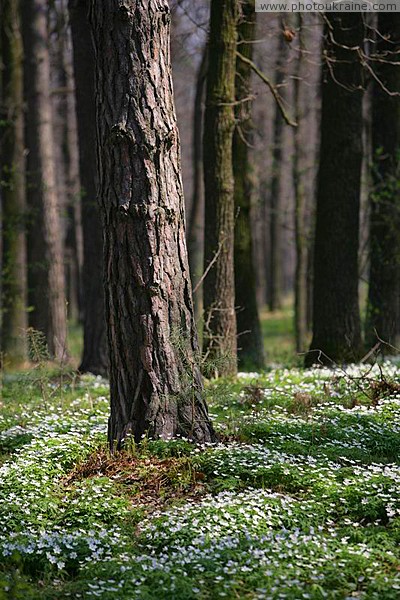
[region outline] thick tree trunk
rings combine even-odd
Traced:
[[[267,290],[267,299],[269,310],[274,311],[282,307],[283,252],[282,243],[282,216],[281,199],[283,151],[283,133],[284,121],[277,105],[275,105],[275,111],[273,131],[273,143],[272,174],[269,203],[270,244],[267,262],[269,273],[267,279],[269,283]],[[285,75],[285,67],[288,55],[287,44],[282,33],[280,33],[276,71],[275,85],[279,90],[282,97],[284,92],[281,88]]]
[[[27,108],[27,143],[29,152],[28,159],[28,201],[31,217],[29,247],[31,254],[29,258],[32,292],[32,304],[34,309],[31,315],[31,323],[34,328],[45,332],[50,354],[59,360],[66,359],[67,350],[66,305],[62,240],[60,218],[55,185],[55,173],[50,92],[50,70],[47,31],[47,2],[43,0],[24,0],[22,4],[22,16],[25,59],[24,79]]]
[[[326,363],[358,360],[360,355],[361,343],[361,332],[358,295],[358,263],[360,184],[362,153],[362,69],[358,54],[364,38],[363,17],[361,13],[331,13],[325,17],[329,20],[325,30],[325,64],[323,69],[320,160],[318,177],[316,231],[314,254],[313,337],[310,350],[306,357],[306,364],[321,361]]]
[[[373,81],[372,116],[373,174],[374,189],[370,200],[370,274],[366,332],[366,341],[370,347],[376,343],[378,337],[392,346],[382,345],[381,350],[385,353],[395,352],[395,347],[399,345],[400,313],[400,193],[399,189],[400,143],[400,99],[398,95],[390,95],[394,92],[398,94],[400,89],[400,13],[380,13],[378,17],[377,52],[380,60],[373,63],[377,79]]]
[[[111,414],[109,422],[109,440],[111,447],[119,447],[130,433],[138,442],[144,434],[165,438],[181,434],[197,441],[210,441],[215,438],[203,396],[203,385],[197,361],[199,352],[193,313],[191,287],[185,238],[184,203],[180,166],[180,147],[173,98],[169,45],[170,15],[167,0],[127,0],[122,4],[117,0],[92,0],[90,13],[96,52],[96,85],[98,137],[99,195],[104,228],[105,276],[105,298],[110,357]]]
[[[4,264],[0,272],[3,283],[2,289],[3,305],[3,336],[0,351],[4,351],[8,361],[19,362],[27,359],[27,286],[25,222],[26,218],[25,189],[25,160],[23,100],[23,71],[22,67],[23,53],[19,14],[19,1],[4,0],[0,5],[1,47],[2,66],[0,74],[1,84],[0,88],[2,93],[0,118],[3,124],[0,128],[0,175],[4,209],[3,220]]]
[[[293,154],[292,172],[295,201],[295,232],[296,254],[295,287],[295,309],[294,316],[296,352],[304,352],[306,348],[307,324],[307,278],[308,256],[308,235],[306,223],[306,198],[304,190],[302,168],[303,151],[302,138],[302,116],[300,92],[301,90],[303,54],[304,50],[301,38],[301,20],[299,17],[298,22],[299,26],[298,31],[299,43],[295,77],[293,81],[293,87],[295,119],[298,125],[293,131],[293,141],[294,145]]]
[[[82,288],[84,339],[83,355],[79,371],[108,376],[108,352],[104,306],[103,275],[103,237],[99,209],[96,199],[96,132],[94,80],[95,62],[94,51],[88,19],[89,0],[69,0],[70,20],[73,44],[75,86],[76,84],[76,101],[79,147],[79,164],[82,204],[83,252]]]
[[[192,285],[194,289],[201,279],[203,271],[204,253],[204,186],[202,150],[203,146],[202,142],[203,134],[204,110],[203,106],[205,86],[208,64],[208,50],[206,44],[197,76],[193,121],[193,195],[190,216],[188,223],[188,234],[187,238],[189,263]],[[200,320],[202,305],[202,287],[200,284],[197,290],[194,294],[194,304],[196,321]]]
[[[205,233],[204,268],[209,271],[204,281],[204,330],[203,335],[205,361],[212,365],[212,374],[227,375],[235,374],[237,369],[237,352],[234,280],[234,184],[232,160],[232,145],[235,122],[234,110],[236,51],[238,8],[237,0],[211,0],[211,7],[209,49],[209,65],[207,81],[204,140],[205,216]]]
[[[238,103],[236,111],[236,119],[237,123],[233,139],[233,163],[235,186],[235,205],[236,215],[234,249],[235,283],[235,304],[237,312],[238,352],[238,361],[241,368],[263,369],[264,365],[264,357],[263,344],[256,294],[256,277],[253,259],[253,238],[251,218],[252,190],[252,177],[249,150],[252,138],[251,99],[251,67],[238,57],[236,67],[236,99]],[[238,29],[238,52],[247,58],[252,59],[256,27],[256,16],[254,4],[254,0],[247,0],[242,5],[242,12]]]

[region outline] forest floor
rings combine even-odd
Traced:
[[[5,375],[0,407],[0,599],[25,599],[99,598],[120,600],[245,598],[270,599],[396,599],[400,598],[400,367],[388,362],[381,365],[352,365],[343,370],[283,368],[278,367],[259,373],[242,374],[234,381],[209,382],[206,389],[212,418],[223,442],[199,448],[183,439],[165,442],[144,439],[139,448],[132,443],[125,452],[112,458],[107,450],[108,383],[92,376],[77,377],[72,371],[51,372],[45,364],[26,372]]]

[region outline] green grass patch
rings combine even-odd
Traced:
[[[30,599],[101,598],[106,600],[219,598],[290,599],[396,599],[400,592],[400,417],[399,368],[387,362],[380,367],[351,366],[344,370],[282,368],[206,384],[211,416],[222,439],[218,444],[201,447],[182,439],[168,441],[144,439],[139,446],[131,442],[124,452],[112,457],[107,450],[108,382],[95,377],[77,377],[71,369],[58,370],[43,363],[39,369],[6,375],[0,413],[0,598]]]

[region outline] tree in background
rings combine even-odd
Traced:
[[[247,0],[241,4],[241,14],[238,26],[237,50],[239,54],[236,63],[236,127],[233,138],[234,195],[236,216],[234,246],[235,302],[237,314],[238,348],[238,359],[240,368],[245,366],[260,369],[264,366],[263,342],[257,304],[255,271],[253,261],[253,236],[251,219],[252,189],[252,176],[249,151],[252,139],[251,92],[251,80],[252,70],[250,64],[242,60],[241,55],[252,60],[256,29],[256,17],[254,0]]]
[[[283,257],[282,238],[282,204],[281,200],[282,192],[283,160],[283,135],[284,121],[278,104],[276,102],[273,127],[273,146],[272,171],[269,200],[269,253],[267,260],[267,298],[269,310],[274,311],[282,307],[283,267],[282,261]],[[275,88],[280,90],[285,78],[285,70],[288,57],[288,44],[280,31],[275,69]],[[279,95],[285,95],[282,88]]]
[[[196,321],[200,320],[201,314],[202,302],[201,293],[202,287],[200,283],[203,271],[204,253],[204,191],[203,158],[202,154],[203,146],[204,100],[205,85],[208,66],[208,52],[207,45],[205,45],[201,62],[197,75],[193,119],[193,191],[191,208],[188,223],[188,249],[189,265],[193,289],[199,284],[197,291],[194,295],[194,301]]]
[[[364,38],[363,15],[359,13],[331,13],[326,15],[322,88],[321,136],[317,197],[316,228],[314,255],[313,334],[310,350],[306,357],[306,363],[356,361],[359,357],[361,345],[361,331],[358,296],[358,257],[359,235],[360,184],[362,153],[362,70],[359,54]]]
[[[293,129],[293,154],[292,171],[295,206],[295,232],[296,254],[296,266],[294,287],[295,297],[295,305],[294,316],[296,351],[302,353],[306,349],[307,323],[307,278],[308,256],[308,232],[306,214],[306,198],[304,186],[304,178],[302,169],[304,164],[304,142],[302,137],[303,127],[303,107],[301,101],[303,70],[303,62],[305,50],[303,38],[301,13],[297,13],[297,21],[298,41],[295,74],[293,78],[293,99],[295,118],[298,126]]]
[[[25,188],[25,160],[23,100],[23,53],[19,13],[19,2],[14,0],[3,0],[0,4],[0,51],[1,61],[0,80],[1,99],[0,114],[0,181],[4,221],[3,238],[4,262],[0,271],[2,281],[3,315],[3,332],[0,349],[6,354],[8,361],[19,362],[27,359],[27,272],[25,227],[26,211]]]
[[[27,121],[26,126],[28,154],[28,205],[30,213],[29,242],[29,282],[32,307],[31,324],[35,329],[45,332],[50,354],[60,360],[65,359],[67,350],[66,306],[62,239],[60,218],[55,185],[55,172],[50,94],[50,70],[47,29],[47,2],[43,0],[24,0],[21,6],[23,39],[25,59],[24,68],[24,92],[27,108]]]
[[[73,323],[77,323],[81,316],[81,276],[83,257],[83,248],[81,215],[78,139],[75,100],[75,84],[73,70],[73,58],[71,38],[71,31],[66,4],[62,1],[57,0],[49,3],[49,13],[51,76],[52,87],[51,94],[53,110],[53,128],[56,168],[56,179],[58,200],[63,218],[64,254],[64,260],[66,276],[66,291],[68,302],[68,317]]]
[[[103,248],[102,229],[99,209],[96,197],[96,129],[94,81],[95,59],[88,18],[89,0],[69,0],[70,23],[73,43],[74,69],[79,146],[79,165],[82,201],[82,218],[84,253],[82,280],[83,288],[82,300],[83,304],[83,334],[84,340],[82,361],[79,368],[80,372],[89,372],[106,376],[108,372],[108,355],[104,309],[103,272]]]
[[[99,183],[99,195],[104,227],[105,263],[105,300],[110,356],[111,415],[109,422],[109,440],[111,447],[119,448],[130,433],[137,442],[146,434],[163,438],[181,434],[197,441],[210,441],[215,438],[203,396],[202,378],[196,361],[199,353],[193,314],[191,287],[185,239],[184,203],[181,179],[179,139],[174,107],[169,48],[170,16],[167,0],[127,0],[122,4],[117,0],[92,0],[90,16],[95,45]]]
[[[234,106],[235,96],[235,78],[238,4],[237,0],[211,0],[209,54],[204,131],[204,142],[205,226],[204,268],[206,275],[204,281],[204,354],[207,360],[215,361],[214,374],[225,375],[235,374],[237,367],[237,350],[234,279],[234,182],[232,160],[232,145],[235,122]]]
[[[399,177],[400,155],[400,13],[379,13],[378,18],[375,59],[373,65],[375,76],[372,82],[372,102],[373,190],[370,196],[370,270],[366,330],[366,341],[369,346],[374,346],[378,337],[386,343],[382,345],[381,350],[386,353],[395,351],[400,333],[400,191]]]

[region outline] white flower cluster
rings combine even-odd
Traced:
[[[260,393],[252,401],[251,390],[231,391],[211,406],[221,427],[232,428],[229,419],[234,418],[236,431],[248,443],[230,442],[183,449],[195,472],[203,472],[207,483],[221,493],[204,495],[200,501],[187,499],[168,509],[146,514],[133,534],[134,491],[101,474],[91,472],[88,478],[65,478],[99,446],[104,445],[108,405],[105,397],[91,399],[90,386],[100,395],[105,387],[104,380],[89,377],[76,387],[79,396],[64,403],[53,401],[37,410],[34,405],[9,412],[0,422],[0,445],[9,453],[0,469],[0,562],[12,561],[16,553],[24,564],[53,574],[53,596],[80,598],[102,598],[106,600],[220,598],[288,599],[357,598],[364,600],[391,600],[399,597],[400,575],[398,568],[400,554],[395,540],[400,522],[400,469],[396,453],[400,443],[400,396],[392,393],[371,403],[367,399],[350,405],[349,398],[368,391],[368,382],[384,377],[399,380],[399,368],[389,362],[379,367],[351,365],[344,371],[320,368],[303,371],[282,369],[264,374],[239,375],[244,386],[256,382]],[[306,405],[303,412],[293,405],[304,400]]]

